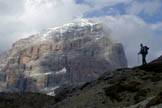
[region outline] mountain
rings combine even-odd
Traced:
[[[82,19],[83,20],[73,22],[62,26],[48,29],[24,39],[22,39],[13,44],[11,49],[0,56],[0,85],[1,91],[5,91],[16,92],[20,91],[31,92],[37,92],[46,93],[50,95],[55,95],[53,91],[58,88],[62,86],[71,85],[75,85],[94,80],[100,76],[100,75],[109,70],[113,70],[119,68],[127,67],[127,62],[123,46],[119,43],[114,43],[109,37],[108,29],[104,28],[103,25],[92,20]]]
[[[108,71],[102,75],[97,80],[90,82],[85,83],[79,86],[74,86],[58,88],[61,90],[56,90],[56,94],[54,97],[50,97],[42,94],[29,93],[19,94],[15,93],[11,94],[5,93],[0,94],[0,106],[7,108],[42,108],[161,108],[162,106],[162,85],[161,87],[162,81],[162,61],[158,63],[151,63],[147,65],[133,68],[128,68],[118,69],[114,71]]]

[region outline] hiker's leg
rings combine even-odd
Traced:
[[[145,58],[143,53],[142,55],[142,65],[146,64],[145,63]]]
[[[144,64],[147,64],[146,59],[146,54],[143,55]]]

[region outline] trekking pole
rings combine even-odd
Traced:
[[[138,66],[140,63],[140,56],[141,55],[137,54],[137,58]]]

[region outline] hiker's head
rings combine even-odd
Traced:
[[[143,47],[143,44],[141,42],[140,46]]]

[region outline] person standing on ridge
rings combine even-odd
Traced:
[[[145,46],[142,45],[144,44],[140,44],[140,46],[141,48],[139,53],[137,54],[140,55],[141,53],[142,59],[142,65],[143,65],[147,64],[146,59],[146,57],[148,53],[149,47]]]

